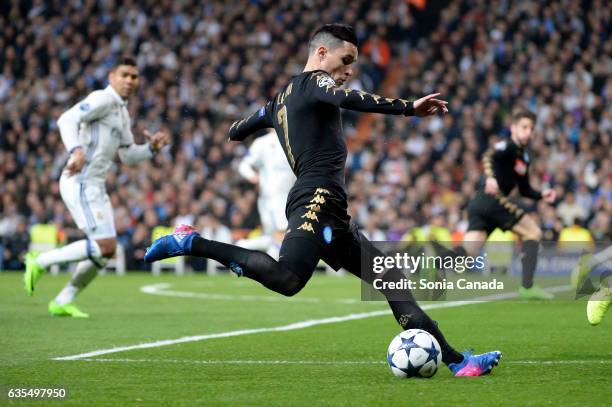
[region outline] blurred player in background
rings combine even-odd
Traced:
[[[531,158],[528,148],[533,132],[536,120],[536,115],[528,111],[522,111],[512,115],[511,136],[508,141],[500,141],[486,151],[483,158],[484,176],[479,190],[467,207],[469,226],[463,240],[463,246],[456,249],[452,255],[465,256],[477,256],[489,235],[497,228],[507,231],[511,230],[522,239],[522,284],[518,291],[522,299],[553,299],[552,294],[533,284],[534,276],[537,264],[537,258],[542,232],[536,221],[510,195],[517,186],[521,195],[536,200],[544,199],[546,203],[554,203],[556,196],[554,189],[546,189],[541,192],[533,190],[529,182],[529,169]],[[444,251],[438,244],[433,243],[440,251]]]
[[[136,91],[139,80],[139,73],[134,59],[127,57],[118,60],[108,75],[109,84],[105,89],[95,91],[61,115],[57,122],[62,140],[70,156],[59,181],[61,196],[79,229],[88,237],[63,247],[42,253],[31,252],[26,255],[25,289],[32,296],[37,281],[51,265],[68,262],[78,262],[71,280],[48,306],[49,314],[57,316],[88,317],[73,302],[78,293],[86,287],[113,256],[117,246],[113,209],[105,187],[105,178],[117,152],[122,162],[131,165],[153,157],[155,153],[170,142],[169,134],[161,131],[154,134],[145,131],[144,135],[148,140],[147,144],[135,145],[126,101]]]
[[[347,150],[341,119],[341,108],[358,111],[409,116],[425,116],[447,112],[447,102],[436,98],[440,94],[431,94],[412,102],[402,99],[393,99],[350,89],[339,88],[352,77],[352,64],[358,59],[357,39],[353,28],[339,23],[322,26],[312,37],[309,46],[309,57],[303,72],[295,76],[259,111],[231,125],[229,139],[240,141],[260,130],[274,127],[290,165],[297,178],[288,198],[287,205],[288,229],[282,245],[278,262],[266,254],[202,238],[192,227],[184,225],[176,229],[174,233],[156,240],[145,255],[145,261],[150,262],[173,256],[188,255],[210,258],[224,264],[239,276],[251,278],[273,291],[288,296],[296,295],[310,279],[318,262],[322,259],[335,270],[342,268],[371,284],[373,279],[367,270],[362,270],[362,264],[373,264],[374,257],[383,255],[357,228],[347,213],[348,201],[344,174],[347,156]],[[396,319],[403,329],[421,328],[431,334],[439,341],[442,351],[442,359],[456,376],[478,376],[489,373],[498,362],[502,354],[497,351],[474,356],[471,351],[459,353],[447,341],[435,322],[419,307],[410,290],[402,290],[398,293],[382,290]],[[382,278],[391,283],[398,283],[405,278],[398,268],[392,268]],[[401,296],[401,300],[392,299],[393,294]]]
[[[612,246],[594,254],[587,253],[581,256],[578,263],[572,272],[571,281],[575,289],[580,290],[590,273],[596,268],[602,266],[604,267],[602,281],[600,286],[591,296],[587,304],[587,317],[590,324],[595,326],[601,323],[612,303],[612,277],[610,274],[612,271]]]
[[[238,170],[241,175],[252,184],[259,186],[258,210],[262,225],[262,235],[254,238],[239,240],[236,244],[247,249],[265,251],[273,258],[278,259],[279,251],[287,225],[287,219],[285,213],[285,208],[288,194],[296,179],[288,163],[278,139],[277,134],[273,131],[254,140],[249,149],[247,154],[240,164]]]

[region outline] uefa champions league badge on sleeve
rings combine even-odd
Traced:
[[[330,244],[332,240],[332,228],[328,225],[329,226],[325,226],[323,230],[323,235],[324,239],[327,244]]]
[[[81,103],[79,107],[81,111],[86,112],[90,110],[90,104],[88,103]]]

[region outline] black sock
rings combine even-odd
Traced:
[[[522,248],[522,286],[526,288],[531,288],[533,285],[534,276],[537,264],[537,258],[539,247],[539,242],[535,240],[524,240]]]
[[[437,323],[430,318],[420,307],[409,290],[406,290],[406,301],[388,301],[391,309],[397,321],[404,330],[411,329],[421,329],[426,331],[436,338],[442,350],[442,359],[445,364],[456,363],[463,361],[463,355],[456,351],[447,341],[438,327]],[[403,277],[397,269],[388,271],[383,278],[384,281],[400,281]],[[398,293],[388,293],[387,298],[391,296],[396,297]]]
[[[309,279],[319,259],[317,258],[308,262],[298,256],[287,254],[281,263],[275,260],[267,254],[262,252],[246,249],[236,246],[206,239],[196,236],[193,241],[190,255],[214,259],[229,268],[238,275],[247,277],[260,283],[269,289],[283,295],[290,296],[294,295],[301,290]],[[293,245],[299,244],[298,239],[294,240],[281,251],[291,250]],[[305,242],[299,246],[308,246]]]
[[[389,301],[389,304],[397,321],[404,330],[413,329],[421,329],[430,333],[438,342],[442,351],[442,361],[446,364],[463,362],[463,355],[455,350],[447,341],[435,322],[420,308],[416,302],[412,301]]]

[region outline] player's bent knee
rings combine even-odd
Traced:
[[[523,238],[525,240],[531,240],[540,241],[542,237],[542,232],[540,228],[539,227],[535,227],[533,228],[532,228],[527,232]]]
[[[295,295],[301,291],[308,280],[304,280],[297,275],[290,271],[286,271],[284,274],[284,278],[280,286],[280,290],[278,292],[284,296],[291,297]]]
[[[284,286],[280,293],[285,296],[290,297],[291,297],[297,294],[302,290],[305,285],[305,283],[298,280],[295,280],[291,282],[291,283]]]
[[[115,239],[103,239],[105,240],[101,240],[97,241],[98,244],[100,248],[101,256],[104,258],[109,259],[113,257],[116,251],[117,244]]]

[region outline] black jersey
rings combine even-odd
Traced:
[[[498,184],[500,191],[503,195],[507,196],[518,186],[521,195],[533,199],[538,200],[542,198],[542,194],[531,187],[528,174],[531,161],[529,151],[525,148],[518,146],[512,139],[496,143],[494,147],[488,149],[483,156],[484,172],[486,177],[494,177]]]
[[[366,112],[373,112],[400,115],[413,115],[413,103],[402,99],[392,99],[356,90],[338,88],[329,74],[324,71],[318,70],[303,73],[292,78],[290,82],[270,101],[256,113],[242,120],[233,123],[229,131],[229,140],[242,140],[254,132],[264,128],[274,127],[289,163],[297,178],[287,200],[287,213],[291,212],[292,205],[304,194],[311,194],[313,189],[326,188],[343,201],[346,209],[346,193],[344,171],[347,155],[347,148],[343,132],[340,108]]]

